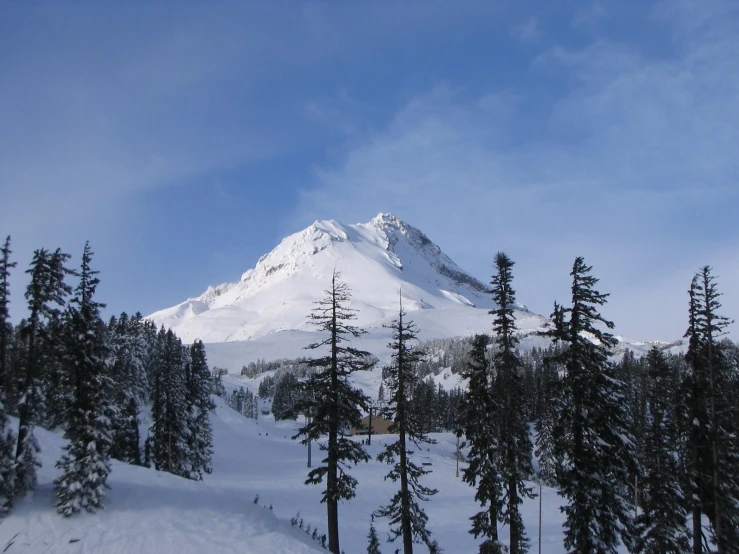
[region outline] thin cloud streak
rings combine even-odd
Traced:
[[[617,322],[619,333],[636,338],[675,339],[684,332],[684,293],[694,271],[704,264],[713,264],[724,284],[726,313],[739,313],[739,299],[727,290],[739,277],[739,271],[726,251],[738,238],[732,206],[739,205],[736,183],[739,178],[739,109],[739,43],[728,25],[688,25],[689,10],[663,15],[682,33],[677,56],[659,59],[613,42],[598,40],[579,50],[552,47],[531,68],[532,74],[549,71],[553,64],[570,76],[573,86],[551,105],[548,117],[533,121],[523,110],[529,98],[512,105],[517,112],[481,109],[490,93],[476,99],[444,85],[412,100],[384,127],[347,152],[341,164],[316,169],[314,188],[304,190],[299,220],[336,215],[356,221],[367,220],[375,211],[392,210],[429,233],[458,263],[480,277],[490,273],[489,262],[495,250],[507,250],[518,263],[519,297],[537,311],[548,313],[553,299],[567,299],[567,272],[575,256],[584,255],[612,298],[606,314]],[[521,127],[537,128],[536,137],[522,140]]]

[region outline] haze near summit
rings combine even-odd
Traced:
[[[616,332],[633,338],[673,340],[686,329],[687,290],[692,274],[703,264],[715,266],[726,316],[739,314],[738,148],[739,144],[739,6],[733,1],[675,2],[490,3],[474,2],[328,4],[320,3],[181,4],[175,11],[166,3],[84,5],[3,3],[0,7],[0,194],[0,234],[11,234],[19,267],[14,277],[13,317],[23,317],[23,274],[34,248],[59,246],[79,257],[85,239],[91,239],[102,281],[99,295],[112,313],[135,310],[150,313],[201,293],[207,286],[235,280],[282,239],[321,218],[349,224],[370,220],[377,212],[391,212],[422,230],[462,268],[487,283],[495,251],[504,250],[513,258],[518,298],[534,312],[549,315],[553,300],[568,301],[569,270],[576,255],[584,255],[611,301],[602,312],[617,324]]]

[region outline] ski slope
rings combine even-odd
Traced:
[[[228,554],[232,553],[261,554],[326,552],[303,532],[290,526],[289,520],[299,512],[305,524],[325,534],[325,506],[320,504],[321,486],[305,486],[307,449],[290,439],[298,422],[274,422],[270,416],[256,421],[242,417],[219,400],[212,418],[215,445],[214,472],[198,483],[146,468],[130,466],[114,461],[105,511],[64,518],[55,513],[53,493],[54,465],[64,443],[60,436],[37,428],[44,465],[39,474],[40,485],[33,495],[21,501],[0,525],[0,548],[9,554],[74,553]],[[456,477],[456,439],[452,433],[433,434],[438,443],[415,455],[421,461],[430,462],[432,471],[423,481],[440,492],[424,505],[429,517],[429,528],[447,554],[476,552],[478,543],[468,532],[470,516],[477,510],[472,489]],[[365,552],[371,512],[389,501],[396,487],[383,479],[389,467],[374,461],[388,436],[375,436],[368,449],[374,460],[357,466],[351,473],[359,482],[356,499],[340,505],[341,548],[348,554]],[[543,488],[542,552],[549,554],[563,553],[560,500],[552,489]],[[538,498],[523,503],[523,519],[535,553],[538,541]],[[375,521],[382,542],[388,534],[385,520]],[[383,544],[382,551],[389,554],[401,544]],[[315,444],[312,451],[314,463],[321,455]],[[500,526],[501,538],[507,539],[507,528]],[[426,552],[425,547],[419,546],[417,552]],[[259,505],[252,503],[258,493]]]

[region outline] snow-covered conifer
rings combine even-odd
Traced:
[[[19,425],[15,455],[18,489],[19,494],[23,494],[35,488],[37,480],[36,471],[41,464],[38,456],[39,446],[33,434],[34,426],[44,414],[44,396],[41,377],[40,356],[44,339],[48,338],[48,328],[55,328],[67,295],[71,292],[71,287],[64,282],[64,277],[72,272],[64,266],[70,256],[59,249],[52,253],[44,249],[35,250],[30,268],[25,272],[31,276],[31,281],[26,289],[25,297],[28,302],[29,317],[23,332],[26,341],[25,364],[25,374],[20,389],[20,397],[18,403],[18,413]]]
[[[205,348],[201,340],[195,340],[190,349],[190,367],[188,382],[187,400],[190,412],[189,418],[190,426],[189,434],[190,440],[190,453],[192,457],[191,470],[191,479],[202,479],[202,473],[212,473],[211,461],[213,452],[213,440],[210,413],[215,407],[211,399],[211,379],[206,359]]]
[[[68,517],[83,510],[92,512],[102,507],[110,469],[109,452],[112,441],[110,397],[112,393],[112,382],[106,374],[106,357],[105,326],[100,317],[99,309],[105,306],[93,299],[98,284],[97,271],[91,270],[92,253],[88,242],[84,249],[79,283],[75,290],[75,294],[65,314],[66,322],[64,368],[64,380],[70,384],[72,396],[65,436],[69,442],[64,448],[65,452],[57,464],[62,474],[55,480],[57,501],[56,506],[59,513]]]
[[[156,469],[187,477],[191,477],[192,465],[192,456],[189,448],[190,442],[190,415],[186,402],[187,393],[185,373],[185,352],[180,341],[171,330],[166,331],[162,328],[159,333],[156,351],[156,370],[152,395],[152,425],[150,429],[152,440],[152,460]]]
[[[617,378],[609,359],[616,341],[612,335],[601,330],[601,325],[612,330],[613,324],[598,313],[597,306],[605,304],[608,295],[597,292],[594,287],[598,280],[590,274],[591,268],[578,256],[572,268],[572,307],[565,309],[556,304],[553,316],[554,330],[548,334],[566,348],[555,358],[565,369],[562,386],[564,400],[555,436],[555,441],[566,464],[558,476],[561,493],[569,502],[562,510],[566,514],[564,547],[573,554],[616,554],[620,538],[630,549],[633,545],[633,507],[628,488],[629,475],[637,469],[633,440],[626,427],[623,384]]]
[[[648,354],[647,359],[649,374],[647,429],[645,438],[644,467],[645,473],[641,489],[642,496],[641,511],[636,521],[638,535],[636,543],[638,552],[646,554],[687,554],[690,550],[690,542],[686,527],[687,515],[684,498],[680,486],[680,468],[674,446],[675,424],[668,381],[669,368],[664,357],[657,347],[653,347]]]

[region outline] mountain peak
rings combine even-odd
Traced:
[[[405,223],[393,214],[388,212],[389,213],[379,212],[369,223],[378,227],[393,226],[405,226]]]
[[[243,274],[239,282],[210,287],[201,295],[150,316],[156,323],[171,327],[185,340],[201,338],[207,342],[220,342],[253,338],[277,331],[306,330],[306,318],[316,301],[320,300],[334,270],[339,271],[352,292],[354,305],[359,311],[359,325],[368,326],[392,317],[397,313],[397,293],[402,286],[404,307],[409,310],[488,308],[493,306],[485,285],[462,270],[423,233],[391,213],[380,213],[367,223],[345,225],[333,220],[317,220],[305,229],[287,237]]]

